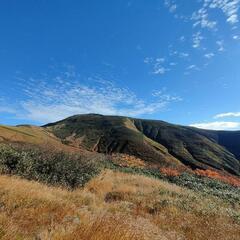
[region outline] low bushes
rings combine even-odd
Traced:
[[[160,171],[161,173],[169,177],[175,177],[180,175],[181,174],[178,170],[170,168],[168,168],[164,167],[166,168],[161,168]]]
[[[174,169],[170,170],[167,167],[164,171],[156,169],[144,169],[127,167],[120,167],[119,165],[115,164],[108,160],[107,168],[114,170],[132,174],[137,174],[164,180],[175,184],[184,187],[188,188],[201,193],[205,195],[206,194],[218,197],[232,203],[240,203],[240,188],[229,183],[225,183],[217,179],[212,179],[207,176],[203,176],[186,172],[178,172]]]
[[[188,188],[206,195],[206,194],[218,197],[234,204],[234,203],[239,204],[240,202],[240,188],[223,182],[216,179],[212,179],[208,177],[204,176],[200,176],[193,174],[184,173],[180,175],[181,176],[171,178],[169,179],[170,181],[171,182],[181,186],[186,187]]]
[[[184,172],[180,172],[176,170],[167,168],[157,169],[130,167],[123,167],[113,162],[110,156],[98,154],[86,156],[77,154],[73,155],[60,152],[53,152],[34,149],[28,150],[21,148],[12,147],[3,145],[4,146],[0,146],[0,173],[4,174],[17,175],[31,180],[35,180],[54,185],[59,185],[70,188],[74,188],[82,186],[98,173],[99,173],[102,168],[105,168],[132,174],[144,175],[158,179],[161,179],[194,190],[203,194],[208,194],[213,195],[234,203],[240,203],[240,188],[232,185],[232,181],[225,183],[216,177],[218,175],[208,172],[200,170],[195,174]],[[116,196],[109,196],[110,199],[119,198]]]
[[[200,176],[204,176],[209,178],[216,179],[229,184],[235,186],[240,187],[240,180],[239,178],[227,175],[224,175],[217,172],[209,169],[205,170],[198,169],[194,171],[196,172],[195,173]]]
[[[55,185],[59,185],[70,188],[75,188],[83,185],[99,172],[99,159],[93,159],[93,157],[89,157],[83,156],[77,154],[73,155],[60,152],[54,152],[44,151],[36,149],[28,150],[19,149],[7,146],[0,146],[0,173],[4,174],[17,175],[31,180],[35,180],[46,183]]]

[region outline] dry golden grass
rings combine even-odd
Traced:
[[[0,137],[4,140],[12,142],[19,142],[34,143],[38,144],[42,143],[46,141],[52,141],[54,142],[59,140],[42,128],[33,126],[22,126],[16,127],[4,126],[0,126]]]
[[[45,240],[49,239],[58,240],[62,239],[71,240],[155,240],[200,239],[216,240],[239,240],[240,232],[240,225],[231,217],[230,210],[240,212],[239,204],[230,204],[214,197],[204,197],[191,191],[166,182],[140,176],[114,172],[106,170],[86,185],[84,189],[78,189],[70,192],[64,189],[49,187],[38,183],[7,176],[0,176],[0,239],[6,240],[37,239]]]
[[[59,139],[50,132],[43,128],[34,126],[21,126],[13,127],[0,125],[0,143],[3,142],[17,143],[38,145],[43,147],[46,149],[53,149],[62,151],[73,152],[82,152],[83,150],[79,145],[76,149],[76,147],[63,144],[60,139]]]

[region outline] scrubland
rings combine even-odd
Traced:
[[[6,240],[19,239],[66,239],[101,240],[154,239],[158,240],[165,239],[209,239],[238,240],[240,235],[240,224],[239,219],[240,209],[239,202],[230,202],[224,199],[194,191],[168,182],[147,177],[109,170],[103,170],[100,174],[88,182],[84,187],[73,190],[69,190],[57,187],[51,187],[37,182],[25,180],[18,177],[0,175],[0,238]]]
[[[61,240],[162,240],[195,240],[216,240],[239,240],[240,232],[240,198],[239,177],[211,170],[194,170],[163,168],[159,168],[133,156],[119,154],[110,156],[99,154],[81,155],[38,149],[32,149],[16,146],[0,145],[0,239],[7,240]]]

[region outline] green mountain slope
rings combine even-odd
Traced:
[[[212,131],[208,130],[195,129],[195,131],[197,130],[199,133],[209,138],[219,144],[223,146],[236,156],[237,159],[240,159],[240,131]]]
[[[76,144],[83,147],[88,150],[104,153],[126,153],[132,155],[134,155],[152,163],[159,163],[165,165],[182,165],[182,163],[170,154],[168,152],[167,148],[147,137],[136,128],[132,119],[125,117],[105,116],[89,114],[91,115],[80,115],[71,117],[56,123],[46,125],[45,127],[52,132],[59,138],[63,139],[65,143],[76,146]]]
[[[105,116],[92,114],[86,115],[77,115],[58,122],[43,126],[53,133],[67,144],[75,147],[80,146],[92,151],[107,153],[111,153],[116,152],[125,153],[139,157],[146,161],[164,166],[181,166],[185,165],[194,169],[199,168],[206,169],[210,167],[238,175],[240,174],[240,164],[239,157],[240,155],[239,132],[224,132],[201,130],[193,128],[175,125],[161,121],[145,120],[125,117],[109,116]]]

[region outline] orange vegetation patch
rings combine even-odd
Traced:
[[[146,163],[141,159],[131,155],[125,154],[112,154],[112,160],[117,164],[122,167],[135,167],[142,168],[146,167]]]
[[[226,183],[230,184],[234,186],[240,187],[240,179],[236,177],[227,175],[224,175],[217,172],[209,169],[205,170],[197,169],[196,171],[195,169],[195,174],[200,175],[198,176],[202,176],[209,177],[210,178],[219,180]]]
[[[172,176],[173,177],[178,176],[182,173],[181,172],[175,169],[171,168],[164,167],[166,168],[161,168],[160,171],[161,173],[167,176]]]

